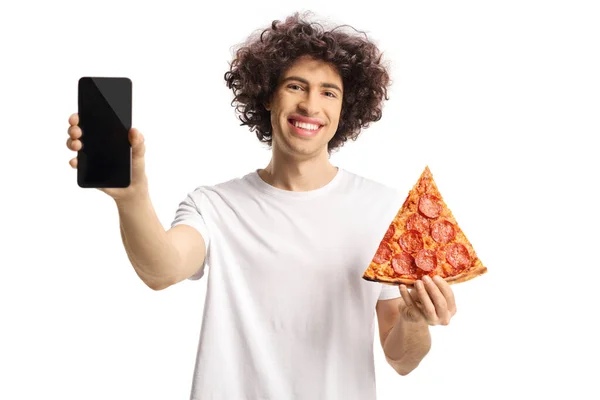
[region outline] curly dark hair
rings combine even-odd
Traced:
[[[291,66],[298,57],[307,55],[326,62],[335,67],[342,79],[344,90],[340,119],[337,131],[328,144],[329,153],[342,146],[348,139],[356,140],[363,129],[382,117],[383,100],[389,100],[387,89],[392,82],[386,67],[382,61],[382,54],[374,43],[367,39],[367,35],[363,32],[364,37],[347,33],[342,29],[350,25],[341,25],[327,31],[319,23],[309,22],[297,12],[282,22],[274,20],[270,27],[252,35],[239,47],[229,69],[224,75],[227,87],[233,90],[234,98],[230,104],[235,105],[240,121],[254,131],[260,141],[272,146],[272,128],[270,120],[270,112],[264,106],[270,99],[278,85],[281,74]]]

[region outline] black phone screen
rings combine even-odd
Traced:
[[[132,83],[129,78],[115,77],[81,77],[78,84],[78,104],[79,126],[82,132],[81,138],[82,146],[78,153],[77,179],[79,187],[92,188],[122,188],[130,186],[131,176],[131,147],[128,136],[132,120]]]

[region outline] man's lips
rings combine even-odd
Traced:
[[[299,136],[306,137],[310,137],[314,136],[319,133],[323,125],[318,125],[317,124],[318,128],[314,130],[305,129],[301,127],[294,125],[294,120],[292,119],[288,119],[288,123],[290,127],[295,134]]]
[[[293,125],[296,123],[294,122],[298,122],[302,124],[308,124],[316,126],[319,128],[321,128],[324,124],[319,121],[313,122],[303,121],[298,119],[292,118],[288,118],[288,122]]]
[[[299,114],[291,114],[288,118],[288,120],[301,122],[302,123],[306,123],[321,126],[325,125],[324,121],[320,120],[321,119],[307,117]]]

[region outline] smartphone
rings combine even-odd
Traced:
[[[83,188],[125,188],[130,185],[132,166],[131,145],[128,137],[132,122],[132,81],[125,77],[80,77],[78,84],[78,106],[79,126],[82,132],[81,138],[82,146],[77,155],[77,177],[78,185]]]

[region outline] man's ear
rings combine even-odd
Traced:
[[[272,93],[267,100],[263,103],[264,108],[268,111],[272,111],[271,110],[272,95],[273,97]]]

